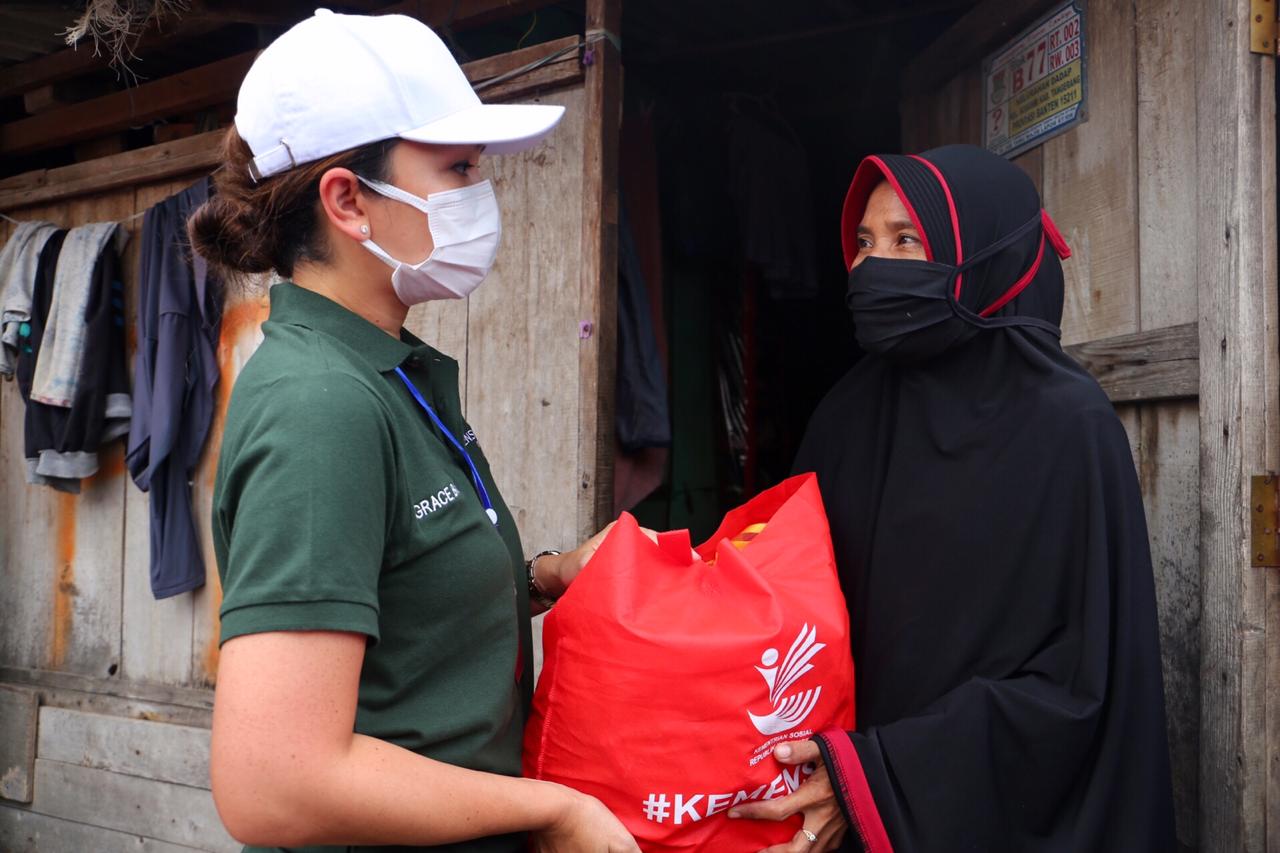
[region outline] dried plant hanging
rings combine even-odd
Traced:
[[[138,76],[129,66],[129,62],[138,58],[134,51],[140,37],[153,20],[159,22],[167,15],[179,16],[189,10],[189,0],[87,0],[85,10],[72,26],[63,32],[67,44],[74,48],[86,37],[92,37],[94,56],[106,56],[108,65],[120,76],[132,82],[137,82]]]

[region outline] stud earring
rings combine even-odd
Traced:
[[[369,232],[369,227],[366,225],[360,225],[360,233],[367,235]]]

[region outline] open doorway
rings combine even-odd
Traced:
[[[971,2],[909,2],[889,7],[860,0],[787,5],[755,0],[730,4],[692,4],[661,0],[624,6],[625,101],[620,153],[620,420],[646,410],[644,383],[625,374],[643,369],[646,345],[628,312],[645,303],[653,311],[649,363],[660,361],[671,429],[669,449],[630,444],[623,428],[615,472],[615,510],[629,509],[654,529],[690,528],[696,540],[712,533],[726,510],[790,474],[792,461],[813,408],[860,356],[844,301],[845,279],[837,228],[844,192],[860,159],[869,153],[900,150],[899,81],[907,63],[975,3]],[[626,272],[643,280],[643,296],[637,296]]]

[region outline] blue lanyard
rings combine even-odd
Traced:
[[[414,398],[435,425],[461,455],[469,468],[474,486],[483,505],[487,516],[494,525],[498,526],[498,517],[486,488],[474,462],[464,447],[446,426],[400,367],[396,367],[395,372],[404,383]]]

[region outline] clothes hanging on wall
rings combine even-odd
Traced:
[[[666,438],[650,446],[637,445],[634,434],[625,438],[621,423],[617,432],[614,462],[614,516],[631,509],[661,486],[667,477],[670,454],[671,422],[667,376],[667,348],[663,285],[663,257],[656,149],[652,112],[644,109],[624,111],[619,157],[620,203],[626,221],[619,228],[619,394],[624,386],[644,388],[648,398],[646,420],[655,419]],[[635,363],[633,356],[624,355],[623,342],[631,334],[639,332],[642,348],[653,347],[639,364],[640,374],[624,380],[623,363]],[[637,412],[635,401],[619,400],[618,413]],[[633,327],[630,318],[640,312],[640,327]]]
[[[618,310],[616,428],[619,441],[625,450],[633,451],[648,447],[669,447],[672,440],[666,380],[655,334],[650,305],[637,249],[630,227],[625,200],[619,205],[619,229]]]
[[[115,252],[122,251],[129,234],[114,221],[77,226],[68,232],[58,255],[54,284],[41,349],[32,383],[31,399],[51,406],[70,407],[77,396],[87,342],[87,310],[95,290],[95,271],[109,245],[114,243]]]
[[[206,441],[214,410],[213,392],[219,378],[217,351],[223,293],[221,284],[209,273],[206,262],[190,250],[185,225],[190,214],[209,197],[210,181],[206,178],[148,210],[143,221],[138,293],[137,342],[134,379],[136,404],[126,460],[137,487],[150,493],[150,581],[156,599],[177,595],[205,584],[205,570],[192,510],[190,481]]]
[[[0,252],[0,375],[12,377],[15,372],[22,326],[30,321],[36,272],[41,252],[45,244],[58,229],[56,225],[41,221],[19,222],[8,242]]]
[[[24,455],[28,483],[46,485],[63,492],[79,493],[82,479],[94,475],[99,468],[98,452],[101,446],[127,433],[132,409],[125,357],[124,291],[117,248],[120,246],[112,223],[97,223],[72,230],[57,230],[43,244],[33,277],[30,319],[20,325],[15,373],[21,395],[27,404],[24,419]],[[74,394],[67,401],[69,405],[50,405],[35,398],[33,391],[41,372],[41,364],[50,356],[50,334],[58,309],[58,290],[64,287],[75,291],[75,298],[63,310],[84,310],[78,315],[63,314],[58,328],[79,342],[73,349],[78,364],[73,368],[63,364],[58,369],[63,377],[73,373]],[[73,302],[83,302],[83,309],[66,309]],[[71,269],[78,271],[73,278],[65,272]],[[63,351],[60,360],[71,358]]]

